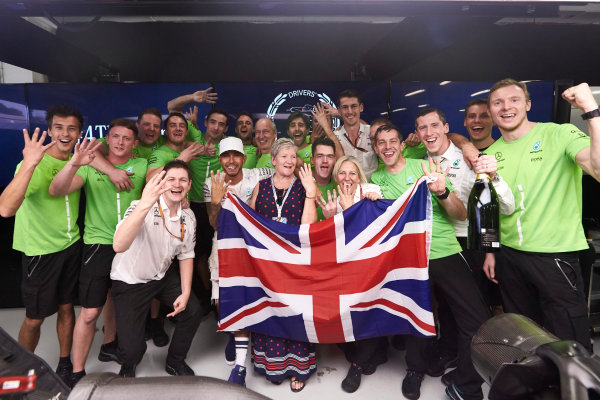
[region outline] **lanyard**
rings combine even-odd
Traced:
[[[181,215],[180,219],[181,233],[181,237],[174,235],[167,227],[164,215],[160,202],[157,202],[159,211],[163,222],[163,224],[168,233],[175,238],[179,239],[179,240],[183,241],[185,233],[185,229],[182,217]]]
[[[354,144],[350,139],[347,133],[345,132],[344,131],[344,135],[347,140],[350,144],[352,146],[356,149],[362,152],[368,152],[368,150],[366,150]],[[357,137],[357,141],[358,143],[358,139]]]
[[[291,183],[287,190],[286,191],[282,201],[281,205],[278,204],[276,191],[274,183],[273,176],[271,176],[271,181],[274,199],[275,201],[275,205],[277,209],[277,221],[282,222],[282,210],[285,203],[294,183],[296,179],[295,177],[293,178]]]

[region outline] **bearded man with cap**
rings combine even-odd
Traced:
[[[229,192],[238,196],[242,201],[249,203],[254,188],[260,180],[271,177],[274,170],[267,168],[246,169],[242,167],[246,160],[242,139],[235,137],[228,137],[221,140],[219,144],[219,162],[223,171],[211,172],[211,179],[204,182],[204,198],[207,204],[207,210],[210,223],[215,230],[212,249],[209,259],[209,266],[212,284],[212,300],[218,304],[219,296],[219,284],[217,232],[217,220],[226,195]],[[245,361],[247,353],[249,338],[247,331],[240,331],[233,334],[229,333],[230,337],[225,352],[227,364],[235,365],[230,374],[229,381],[245,387],[245,378],[246,372]]]

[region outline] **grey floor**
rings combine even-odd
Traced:
[[[249,369],[246,381],[247,387],[273,399],[308,399],[312,400],[345,398],[358,399],[403,399],[400,388],[405,371],[404,353],[390,348],[388,362],[378,367],[376,373],[370,376],[363,376],[361,387],[353,394],[346,393],[339,387],[347,372],[348,364],[340,350],[334,345],[319,345],[317,349],[318,369],[308,382],[304,390],[298,393],[291,392],[288,383],[277,386],[270,384],[262,377]],[[200,375],[224,379],[228,378],[231,367],[225,364],[224,351],[227,340],[226,334],[216,333],[216,321],[210,316],[202,322],[198,331],[187,359],[188,364]],[[39,345],[35,353],[55,368],[58,360],[58,345],[55,328],[56,319],[52,317],[44,321]],[[166,376],[164,369],[167,347],[157,348],[149,341],[147,351],[137,369],[137,377]],[[98,328],[86,366],[86,372],[119,372],[119,366],[115,363],[102,363],[97,360],[98,349],[102,343],[101,322],[98,322]],[[2,309],[0,313],[1,326],[12,336],[16,338],[24,315],[24,309]],[[428,400],[447,399],[440,378],[425,377],[422,387],[421,399]],[[172,331],[172,326],[167,322],[166,327],[168,332]],[[484,393],[487,393],[487,387],[484,383]],[[249,356],[246,364],[250,366]]]

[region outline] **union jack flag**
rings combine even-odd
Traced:
[[[244,329],[274,336],[315,343],[338,343],[394,334],[435,335],[428,278],[428,258],[431,235],[431,200],[425,177],[422,177],[398,200],[361,201],[333,218],[313,224],[294,226],[277,222],[258,214],[235,196],[229,194],[219,216],[218,229],[218,245],[220,297],[219,331],[234,331]]]

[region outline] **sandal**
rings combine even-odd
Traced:
[[[282,382],[283,381],[268,381],[274,385],[280,385]]]
[[[291,391],[296,393],[301,391],[304,389],[305,385],[305,381],[300,380],[295,377],[291,377],[290,387]],[[300,387],[293,388],[295,383],[299,383],[301,384]]]

